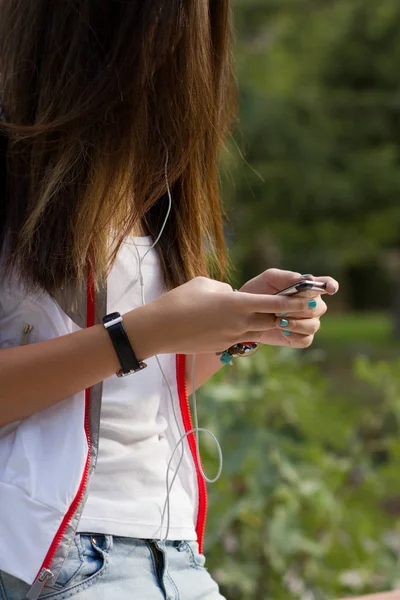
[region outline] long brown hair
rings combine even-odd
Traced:
[[[140,221],[155,238],[164,220],[167,208],[165,165],[168,155],[168,176],[173,198],[172,213],[158,247],[166,285],[174,287],[195,276],[209,273],[209,257],[222,273],[226,261],[218,180],[218,153],[227,136],[235,111],[235,84],[232,67],[230,0],[17,0],[0,0],[0,90],[6,123],[0,130],[8,135],[7,186],[0,202],[0,244],[6,257],[6,268],[17,272],[30,285],[50,291],[84,281],[88,260],[95,268],[97,281],[104,281],[122,243]]]

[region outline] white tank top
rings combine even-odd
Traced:
[[[148,539],[159,539],[165,536],[167,521],[160,532],[161,518],[166,498],[166,480],[167,468],[173,449],[168,441],[168,429],[177,425],[168,421],[171,410],[162,404],[169,395],[160,393],[165,383],[155,358],[146,361],[148,367],[142,371],[125,378],[112,377],[104,381],[98,461],[78,529],[79,532],[98,533]],[[107,313],[118,311],[122,314],[142,305],[137,256],[135,243],[142,258],[152,244],[150,238],[129,237],[123,244],[108,279]],[[170,526],[168,540],[196,540],[194,517],[195,510],[191,503],[178,474],[170,496]],[[142,271],[144,280],[145,302],[151,302],[163,293],[161,270],[156,249],[151,249],[142,263]],[[175,377],[175,355],[161,355],[160,361],[165,372]],[[174,473],[173,469],[169,475],[170,483]]]

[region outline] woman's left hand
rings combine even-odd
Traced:
[[[279,346],[287,346],[299,348],[309,347],[313,343],[314,337],[320,326],[320,319],[327,310],[327,306],[321,296],[314,293],[310,301],[310,309],[306,312],[293,314],[277,315],[276,322],[276,328],[263,332],[256,341],[265,344]],[[257,294],[273,294],[294,284],[303,279],[327,283],[326,293],[333,296],[339,289],[339,283],[330,277],[316,277],[309,275],[305,276],[298,273],[276,269],[269,269],[245,284],[239,291]]]

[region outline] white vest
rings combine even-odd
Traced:
[[[37,598],[46,582],[50,583],[57,578],[74,536],[88,495],[88,485],[95,471],[98,448],[102,391],[102,384],[98,384],[23,420],[0,428],[0,569],[32,585],[28,598]],[[23,333],[25,324],[33,326],[30,343],[51,339],[100,323],[107,306],[107,289],[95,294],[89,276],[86,289],[80,296],[64,290],[54,298],[47,294],[28,294],[17,282],[10,280],[0,289],[0,348],[16,346],[27,341]],[[192,433],[186,440],[187,451],[180,472],[192,504],[196,509],[196,528],[199,545],[202,552],[207,502],[205,485],[197,467],[195,441]],[[185,382],[185,355],[177,355],[175,368],[166,373],[172,391],[177,413],[182,419],[182,429],[189,431],[192,425]],[[170,439],[170,444],[173,448],[179,440]],[[169,393],[166,387],[162,393]]]

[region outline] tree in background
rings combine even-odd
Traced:
[[[307,272],[334,274],[345,283],[337,300],[345,299],[343,308],[385,308],[379,315],[342,314],[327,318],[313,348],[304,353],[270,347],[220,373],[201,393],[200,423],[218,435],[225,455],[225,467],[220,481],[210,488],[210,513],[206,536],[208,564],[228,600],[324,600],[400,588],[400,475],[400,382],[399,343],[389,337],[390,321],[385,313],[391,298],[389,280],[400,280],[400,207],[397,199],[400,189],[399,149],[400,73],[400,4],[398,0],[235,0],[238,35],[238,66],[241,106],[240,131],[225,158],[223,186],[231,220],[227,230],[231,243],[238,284],[271,265]],[[207,473],[215,473],[215,448],[205,436],[200,445]],[[354,358],[361,350],[373,359]]]
[[[347,281],[348,302],[358,308],[382,308],[388,300],[380,286],[388,282],[393,271],[399,281],[400,221],[400,42],[400,5],[397,0],[236,0],[239,76],[241,92],[241,133],[237,144],[244,149],[246,164],[232,152],[228,160],[235,163],[234,188],[227,182],[225,186],[227,198],[232,198],[231,222],[236,244],[235,263],[240,264],[244,276],[250,276],[278,260],[285,267],[309,272],[332,273]]]

